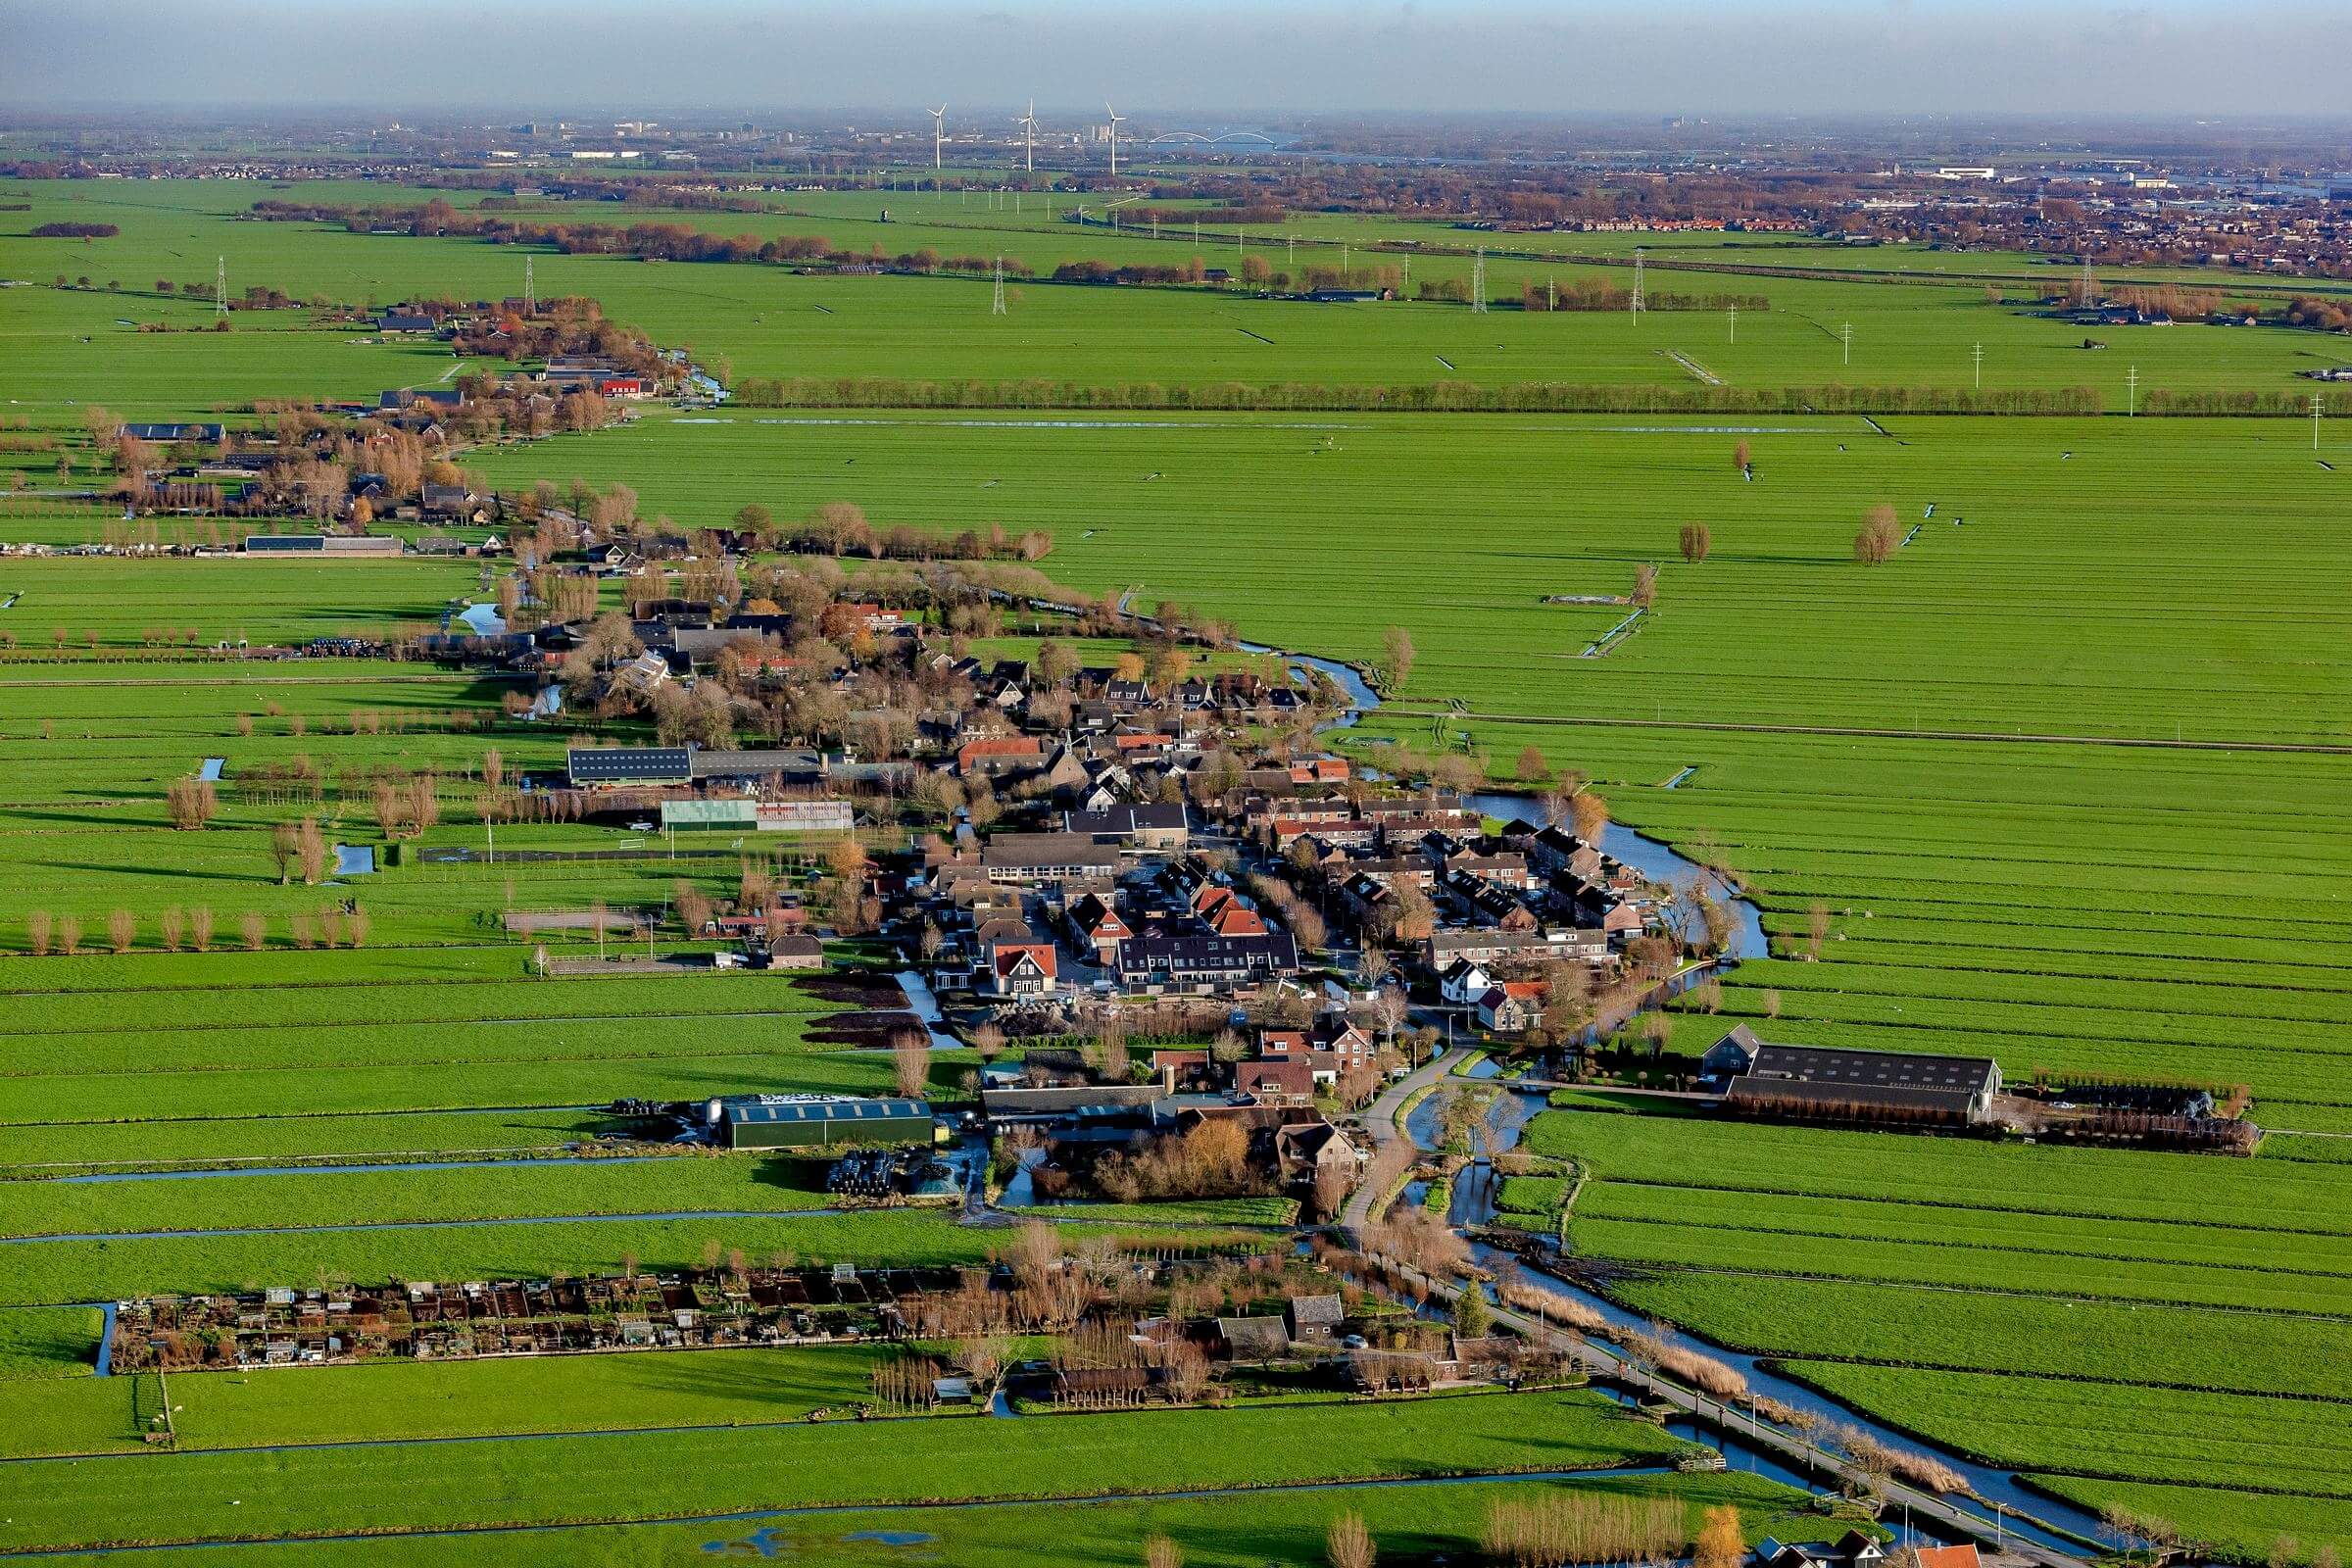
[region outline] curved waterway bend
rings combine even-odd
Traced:
[[[1604,855],[1661,885],[1703,888],[1709,895],[1728,902],[1736,914],[1736,933],[1727,956],[1738,961],[1769,956],[1758,906],[1744,897],[1741,891],[1664,843],[1613,820],[1605,827],[1600,846]],[[1328,679],[1346,698],[1346,710],[1326,729],[1349,728],[1381,706],[1381,699],[1358,668],[1341,662],[1243,641],[1244,652],[1275,655],[1296,670],[1310,671]],[[1489,816],[1542,822],[1544,809],[1538,798],[1521,792],[1477,792],[1466,797],[1467,804]],[[1685,767],[1666,787],[1680,786],[1692,770]]]
[[[2091,1511],[2025,1486],[2013,1472],[1976,1461],[1889,1426],[1774,1369],[1768,1358],[1726,1349],[1671,1325],[1659,1325],[1558,1272],[1519,1255],[1474,1242],[1472,1251],[1479,1262],[1494,1269],[1509,1262],[1547,1288],[1589,1306],[1617,1328],[1663,1334],[1678,1347],[1733,1367],[1756,1395],[1822,1415],[1837,1428],[1858,1428],[1892,1446],[1931,1453],[1962,1475],[1980,1498],[2002,1509],[2001,1530],[2062,1552],[2081,1555],[2083,1542],[2100,1540],[2104,1525]],[[1505,1081],[1488,1111],[1488,1149],[1500,1152],[1515,1147],[1527,1120],[1545,1105],[1543,1094]],[[1448,1223],[1464,1229],[1487,1223],[1493,1215],[1494,1182],[1490,1164],[1465,1165],[1455,1176]],[[1776,1456],[1742,1443],[1734,1429],[1696,1436],[1722,1448],[1732,1469],[1764,1471],[1792,1484],[1810,1485],[1811,1478],[1793,1477]],[[1405,1117],[1405,1130],[1418,1149],[1433,1149],[1438,1128],[1437,1096],[1431,1096]]]

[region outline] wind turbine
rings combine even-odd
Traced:
[[[1105,108],[1109,118],[1109,128],[1110,175],[1115,179],[1117,172],[1118,129],[1123,118],[1118,116],[1106,100]]]
[[[944,105],[930,112],[935,123],[934,134],[935,175],[943,169],[944,120],[946,106]]]
[[[1034,133],[1037,123],[1034,109],[1034,99],[1029,102],[1028,110],[1019,122],[1024,131],[1024,165],[1025,172],[1033,172],[1034,166],[1033,160]]]

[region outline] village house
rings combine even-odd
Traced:
[[[1487,968],[1466,958],[1456,958],[1439,974],[1441,998],[1449,1004],[1457,1006],[1473,1006],[1494,983]]]
[[[1548,983],[1538,980],[1503,981],[1492,986],[1477,999],[1476,1015],[1482,1027],[1499,1034],[1522,1034],[1540,1022],[1544,1000],[1549,991]]]

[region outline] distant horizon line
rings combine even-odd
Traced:
[[[2352,131],[2352,111],[2236,111],[2143,113],[2116,111],[1982,111],[1732,109],[1711,110],[1662,105],[1654,108],[1591,111],[1517,109],[1464,110],[1354,107],[1299,109],[1144,106],[1121,113],[1122,120],[1155,117],[1267,125],[1311,122],[1549,124],[1657,128],[1662,119],[1688,122],[1684,128],[1732,128],[1755,124],[1837,125],[1884,130],[1962,126],[2132,126],[2188,131],[2331,127]],[[438,124],[476,129],[555,117],[582,127],[669,116],[681,126],[730,128],[716,122],[761,121],[760,129],[815,124],[840,129],[860,119],[927,125],[930,110],[913,104],[820,105],[783,109],[773,105],[647,101],[614,108],[514,101],[411,103],[324,101],[258,108],[234,99],[126,108],[117,101],[63,99],[47,102],[21,98],[0,114],[0,134],[44,129],[46,117],[67,116],[124,124],[192,122],[220,125],[315,122],[323,119],[421,130]],[[1057,107],[1040,100],[1039,111],[1095,125],[1104,117],[1082,106]],[[1026,98],[999,104],[983,100],[964,117],[1019,116]],[[958,113],[950,101],[949,124],[956,125]]]

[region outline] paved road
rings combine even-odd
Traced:
[[[1428,1063],[1390,1085],[1363,1112],[1362,1121],[1374,1147],[1374,1163],[1378,1164],[1379,1156],[1407,1136],[1397,1124],[1398,1113],[1406,1100],[1423,1087],[1438,1082],[1459,1058],[1456,1053],[1436,1054]],[[1360,1249],[1365,1228],[1376,1218],[1372,1211],[1375,1201],[1386,1196],[1368,1182],[1358,1187],[1342,1212],[1342,1224],[1355,1245]]]

